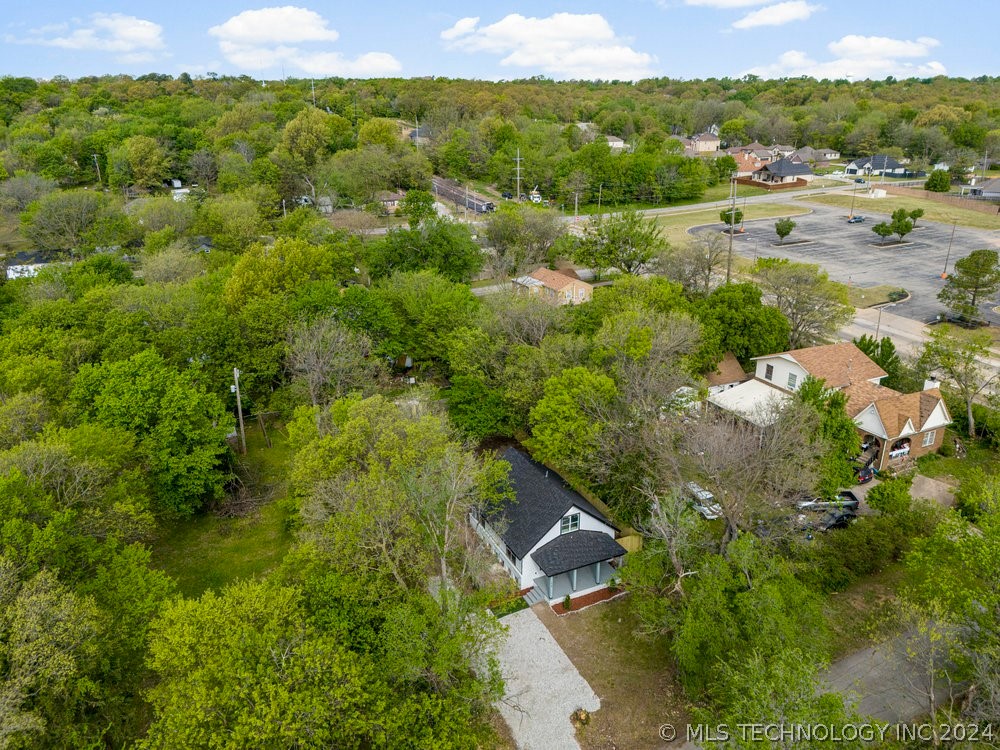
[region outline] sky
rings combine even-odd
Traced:
[[[72,0],[9,3],[0,22],[0,74],[41,78],[118,74],[248,75],[263,80],[289,78],[432,76],[494,80],[528,78],[630,80],[662,76],[685,79],[753,75],[768,78],[806,76],[855,80],[914,77],[1000,75],[1000,48],[991,37],[1000,18],[997,0],[964,0],[961,4],[924,0],[626,0],[603,2],[462,3],[449,0],[358,2],[299,0],[287,5],[220,0],[210,3],[187,0],[90,3]]]

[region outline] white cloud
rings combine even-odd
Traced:
[[[796,21],[807,20],[811,15],[823,6],[811,5],[803,0],[791,0],[766,7],[749,13],[732,24],[733,28],[740,29],[745,29],[763,26],[777,26]]]
[[[244,45],[255,45],[317,41],[336,41],[339,37],[338,31],[328,28],[328,21],[314,11],[294,6],[283,6],[244,11],[221,24],[210,28],[208,33],[225,42]]]
[[[915,41],[899,40],[883,37],[867,37],[856,35],[849,35],[829,44],[827,48],[836,55],[846,58],[872,58],[925,57],[929,55],[932,48],[939,46],[940,42],[934,38],[926,37],[920,37]]]
[[[152,61],[161,56],[165,46],[162,36],[162,27],[154,22],[118,13],[93,13],[86,22],[75,19],[72,24],[49,25],[32,31],[28,36],[21,38],[7,36],[6,41],[10,43],[38,45],[85,52],[100,52],[115,53],[117,61],[125,63]]]
[[[339,39],[339,33],[329,26],[329,21],[314,11],[296,6],[281,6],[245,11],[210,29],[209,33],[218,39],[221,53],[230,64],[245,70],[263,70],[281,65],[287,65],[314,76],[372,77],[395,74],[402,71],[402,66],[396,58],[386,52],[367,52],[351,60],[338,52],[327,49],[305,48],[299,45],[329,44]]]
[[[769,0],[685,0],[685,4],[691,6],[708,7],[722,9],[742,8],[755,6],[765,4]]]
[[[633,80],[653,75],[657,57],[633,49],[617,36],[605,18],[598,14],[557,13],[545,18],[530,18],[513,13],[492,24],[480,27],[478,18],[464,18],[439,34],[448,48],[471,53],[483,52],[503,56],[500,65],[533,69],[561,78]]]
[[[862,79],[880,80],[890,76],[898,78],[918,77],[923,78],[947,74],[943,64],[937,61],[918,62],[901,59],[927,57],[932,49],[940,44],[936,39],[922,36],[915,41],[898,40],[880,37],[863,37],[851,35],[826,45],[828,49],[838,57],[827,61],[817,61],[809,57],[804,51],[793,50],[783,53],[775,63],[752,68],[744,72],[766,78],[777,78],[807,76],[819,79]]]

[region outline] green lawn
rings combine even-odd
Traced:
[[[889,302],[888,294],[895,291],[898,291],[901,287],[889,285],[879,285],[871,287],[858,287],[854,286],[848,287],[848,293],[851,305],[857,308],[864,308]]]
[[[720,210],[710,209],[694,210],[682,213],[656,217],[655,221],[663,230],[664,239],[673,244],[680,243],[688,238],[688,230],[696,226],[710,224],[717,224],[720,231],[723,227],[720,217]],[[759,219],[785,217],[808,213],[808,209],[798,205],[762,203],[758,204],[748,204],[745,209],[744,222]]]
[[[973,474],[977,469],[989,474],[995,474],[1000,473],[1000,457],[995,450],[989,448],[976,441],[963,439],[967,452],[966,458],[948,457],[937,454],[931,454],[920,457],[917,461],[919,472],[928,477],[961,482]],[[949,430],[945,434],[944,441],[950,443],[955,438],[955,433]]]
[[[918,222],[926,220],[949,224],[957,224],[964,227],[983,229],[1000,229],[1000,216],[983,213],[915,197],[888,196],[884,198],[872,199],[863,196],[859,190],[855,204],[855,212],[863,214],[868,211],[890,214],[898,208],[914,209],[921,208],[925,211],[924,215]],[[826,205],[842,207],[849,211],[852,204],[852,195],[849,193],[806,196],[797,200],[820,203]]]
[[[242,518],[226,518],[209,512],[165,527],[153,546],[153,564],[177,579],[179,591],[187,597],[197,596],[209,589],[217,589],[236,579],[262,576],[278,565],[293,542],[293,537],[286,527],[289,511],[286,503],[285,472],[291,453],[284,436],[275,428],[268,429],[274,447],[268,449],[258,428],[247,430],[248,454],[246,458],[252,473],[264,484],[273,487],[272,498],[255,513]]]
[[[829,595],[824,603],[823,611],[829,629],[831,659],[835,660],[846,655],[873,644],[886,626],[887,615],[891,610],[897,593],[905,579],[905,569],[901,563],[893,563],[877,574],[855,582],[844,591]]]

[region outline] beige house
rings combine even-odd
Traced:
[[[579,304],[592,300],[593,286],[579,279],[561,272],[552,270],[544,267],[540,267],[526,275],[513,279],[514,288],[520,292],[538,296],[546,301],[558,305]]]
[[[952,421],[936,382],[928,381],[921,392],[903,394],[879,384],[888,374],[851,342],[812,347],[754,358],[755,372],[752,380],[709,396],[709,401],[718,407],[737,414],[762,427],[773,421],[776,407],[788,401],[807,376],[823,380],[828,388],[842,391],[847,398],[847,412],[856,424],[863,446],[862,462],[881,470],[937,450],[941,445],[945,428]]]
[[[719,150],[721,142],[718,136],[709,132],[705,132],[694,136],[690,139],[696,153],[711,153]]]

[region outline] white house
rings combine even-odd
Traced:
[[[904,394],[881,385],[887,373],[852,343],[843,342],[756,357],[754,379],[709,397],[709,402],[762,427],[774,421],[782,405],[787,402],[809,376],[822,380],[827,388],[843,392],[847,399],[847,413],[854,421],[864,447],[861,461],[880,470],[901,459],[912,458],[936,451],[942,443],[945,427],[952,422],[936,382],[927,381],[922,391]]]
[[[856,159],[848,164],[845,168],[845,175],[857,175],[861,174],[879,176],[883,175],[905,177],[905,167],[892,157],[887,155],[875,155],[873,156]]]
[[[522,593],[553,602],[569,595],[575,597],[605,588],[626,550],[614,539],[618,530],[602,512],[571,488],[557,473],[534,461],[520,450],[508,448],[501,457],[511,464],[510,479],[515,497],[505,502],[497,511],[480,517],[472,516],[470,522],[480,536],[490,547],[503,567],[515,580]]]

